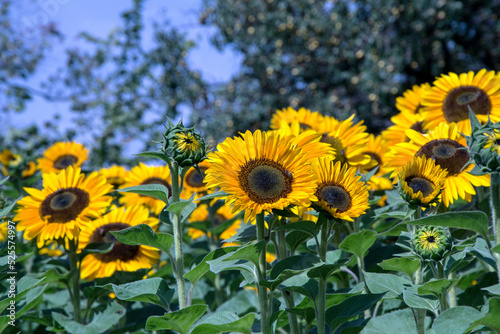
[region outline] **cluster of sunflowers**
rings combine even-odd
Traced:
[[[232,246],[224,241],[236,235],[245,222],[254,224],[267,213],[297,218],[317,222],[319,213],[329,220],[340,222],[351,232],[359,232],[359,218],[372,206],[388,206],[401,204],[388,202],[385,192],[396,187],[406,203],[420,213],[421,207],[430,214],[446,211],[456,202],[463,204],[471,201],[479,187],[490,187],[490,173],[497,173],[500,163],[500,133],[496,122],[500,121],[500,76],[492,71],[481,70],[477,73],[449,74],[438,78],[434,83],[415,86],[395,101],[400,113],[391,118],[394,124],[376,136],[368,132],[362,121],[354,123],[354,115],[343,121],[304,108],[279,110],[271,117],[271,130],[247,132],[225,140],[207,155],[199,138],[187,132],[170,131],[164,142],[173,139],[173,144],[162,149],[182,170],[182,174],[172,176],[170,167],[140,164],[130,169],[123,166],[115,166],[85,173],[82,168],[89,151],[79,143],[55,143],[36,162],[24,160],[7,149],[0,154],[4,174],[26,179],[34,176],[39,169],[43,180],[42,189],[24,187],[27,196],[20,200],[13,219],[26,240],[35,240],[40,253],[58,256],[65,252],[80,253],[91,243],[113,243],[113,248],[107,252],[95,252],[84,257],[80,265],[81,279],[91,280],[111,276],[118,271],[134,271],[152,268],[160,262],[160,251],[150,246],[122,244],[112,233],[145,223],[155,231],[161,231],[160,218],[165,206],[165,201],[136,192],[122,190],[145,185],[158,184],[164,186],[172,197],[172,184],[178,185],[180,200],[193,201],[218,191],[227,198],[224,203],[214,198],[200,202],[190,214],[187,235],[193,240],[206,237],[217,245]],[[414,230],[414,250],[424,257],[434,257],[449,246],[449,234],[440,228]],[[0,226],[2,236],[6,235],[5,223]],[[268,253],[267,261],[272,262],[276,257]],[[176,152],[190,153],[175,156]]]

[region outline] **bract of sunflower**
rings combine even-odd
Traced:
[[[328,145],[310,145],[314,150],[306,151],[300,145],[315,143],[319,142],[321,135],[312,133],[308,131],[298,136],[284,136],[279,133],[271,132],[263,132],[258,130],[253,133],[249,131],[245,132],[241,137],[229,138],[217,146],[217,150],[209,154],[208,158],[211,165],[206,172],[207,188],[218,187],[229,195],[226,198],[226,204],[233,206],[233,212],[245,210],[244,221],[254,220],[255,216],[262,212],[270,212],[274,209],[282,209],[290,205],[309,205],[314,192],[315,176],[311,171],[311,159],[324,154],[325,150],[329,150]]]
[[[466,141],[464,137],[458,133],[457,127],[455,123],[447,124],[446,122],[442,122],[433,130],[424,135],[411,129],[406,131],[407,136],[410,138],[410,142],[397,144],[391,148],[387,166],[388,170],[392,171],[391,177],[396,178],[399,170],[416,156],[419,157],[425,156],[428,158],[434,159],[436,164],[447,171],[444,190],[442,194],[442,201],[447,207],[460,197],[467,201],[471,201],[472,197],[476,192],[473,186],[490,186],[490,175],[474,175],[469,172],[474,168],[474,164],[470,164],[470,156],[466,146]]]
[[[59,172],[70,166],[77,167],[81,167],[83,163],[87,160],[88,154],[88,150],[82,144],[74,142],[57,142],[45,151],[42,158],[37,159],[38,168],[44,173],[53,172]]]
[[[318,158],[313,165],[314,173],[317,177],[316,189],[314,194],[317,200],[313,200],[313,208],[318,211],[324,213],[327,217],[350,221],[366,212],[369,207],[368,201],[369,195],[365,182],[361,181],[361,176],[356,176],[356,168],[343,164],[339,161],[335,161],[330,158]]]
[[[312,112],[308,109],[304,108],[299,108],[299,110],[295,110],[290,107],[280,110],[276,110],[271,119],[270,126],[271,129],[276,130],[281,129],[285,124],[290,124],[294,121],[297,121],[299,125],[301,131],[312,130],[316,130],[319,124],[321,124],[323,120],[323,115],[316,111]]]
[[[89,280],[104,277],[110,277],[117,271],[136,271],[140,269],[150,268],[159,261],[160,255],[158,249],[143,245],[127,245],[120,242],[110,232],[118,231],[141,224],[145,224],[150,226],[155,232],[159,224],[159,219],[150,217],[148,209],[142,206],[137,205],[128,207],[114,207],[111,211],[95,220],[84,223],[81,230],[79,240],[79,251],[83,250],[89,243],[113,243],[111,251],[104,253],[93,253],[84,257],[81,264],[81,278]]]
[[[109,207],[112,197],[106,196],[112,189],[111,185],[107,183],[105,178],[95,171],[86,177],[79,168],[75,168],[71,166],[59,173],[43,173],[43,190],[32,188],[24,188],[29,195],[18,201],[19,208],[13,220],[18,222],[17,229],[24,232],[24,239],[31,240],[37,237],[37,244],[39,248],[43,247],[46,241],[55,240],[62,240],[68,249],[69,241],[77,238],[79,233],[81,224],[99,216]]]
[[[494,71],[489,71],[482,69],[476,74],[472,71],[460,74],[452,73],[442,76],[433,82],[433,86],[427,92],[424,96],[422,102],[422,110],[425,120],[423,125],[425,129],[431,129],[442,122],[453,123],[457,123],[458,131],[466,135],[471,134],[471,127],[469,117],[469,106],[482,124],[486,123],[489,116],[492,122],[496,122],[500,121],[500,82]]]

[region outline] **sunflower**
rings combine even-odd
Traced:
[[[486,123],[488,116],[494,122],[500,121],[500,81],[495,76],[495,71],[487,71],[483,69],[476,74],[472,71],[458,75],[454,73],[443,75],[433,83],[433,87],[424,95],[422,102],[423,108],[422,112],[425,118],[424,127],[430,130],[441,122],[456,123],[459,132],[469,135],[471,130],[469,118],[469,107],[472,109],[481,123]]]
[[[427,130],[423,128],[424,116],[420,113],[415,114],[407,111],[403,111],[398,114],[392,117],[391,116],[391,121],[395,124],[382,131],[382,135],[388,146],[392,146],[402,142],[407,142],[410,140],[406,135],[405,130],[412,129],[423,134],[427,133]]]
[[[371,157],[363,152],[365,151],[368,138],[368,134],[366,131],[366,126],[363,125],[363,120],[354,125],[352,120],[355,116],[354,114],[344,121],[338,121],[331,117],[327,118],[319,127],[318,132],[322,134],[321,142],[330,144],[335,150],[335,159],[340,162],[349,164],[351,166],[359,167],[364,166],[368,167],[371,161]]]
[[[361,167],[359,172],[369,172],[378,166],[377,170],[367,183],[369,190],[375,191],[388,190],[393,188],[392,181],[387,177],[384,176],[388,173],[385,167],[387,158],[388,148],[383,136],[374,136],[373,134],[369,134],[367,143],[363,154],[370,156],[371,162]]]
[[[0,242],[1,242],[5,241],[8,235],[8,222],[6,221],[7,222],[0,223]]]
[[[34,175],[37,170],[37,166],[35,162],[34,161],[30,161],[24,168],[21,175],[22,175],[23,178],[26,178],[31,176]]]
[[[412,142],[406,143],[399,143],[391,148],[390,157],[388,165],[388,169],[393,171],[391,176],[395,178],[398,173],[398,169],[406,165],[407,162],[412,160],[414,156],[420,157],[424,156],[434,159],[436,164],[447,171],[444,190],[442,194],[443,203],[448,207],[459,197],[467,201],[471,201],[471,196],[475,194],[474,186],[490,186],[490,175],[474,175],[469,172],[473,169],[474,165],[469,163],[470,157],[466,147],[466,140],[459,134],[455,123],[448,124],[444,122],[431,131],[426,136],[413,130],[407,130],[406,133]]]
[[[401,193],[408,203],[427,207],[437,201],[445,182],[447,172],[438,165],[436,165],[434,160],[424,156],[420,157],[416,156],[410,161],[399,171],[398,176]]]
[[[142,245],[135,246],[122,244],[109,232],[122,230],[129,227],[141,224],[147,224],[157,231],[159,220],[149,216],[149,210],[142,206],[137,206],[113,208],[110,212],[95,220],[86,223],[82,228],[79,239],[79,249],[81,250],[86,247],[89,243],[113,243],[113,247],[111,251],[103,254],[99,253],[88,254],[82,261],[81,266],[81,275],[82,279],[92,280],[96,278],[112,276],[117,271],[135,271],[146,268],[150,268],[159,261],[160,256],[159,251],[155,248]]]
[[[487,138],[486,142],[483,148],[490,148],[490,151],[495,153],[500,156],[500,134],[499,130],[495,129],[492,130],[492,131],[488,133],[484,133],[484,134]]]
[[[233,206],[233,212],[245,210],[244,221],[255,218],[256,214],[274,209],[282,209],[291,204],[302,205],[309,205],[314,192],[315,177],[311,172],[311,166],[310,157],[318,152],[305,152],[298,144],[292,144],[292,140],[298,140],[293,136],[283,136],[278,133],[256,131],[252,134],[250,130],[235,139],[228,138],[222,143],[217,146],[217,151],[210,153],[208,157],[211,165],[206,172],[207,187],[219,187],[228,194],[226,198],[226,204]],[[318,142],[321,136],[313,135],[314,140]],[[324,148],[319,146],[320,151]]]
[[[420,228],[414,233],[412,241],[415,251],[420,256],[425,259],[438,259],[442,258],[446,251],[451,248],[451,238],[448,230],[441,227],[433,226],[425,226]]]
[[[171,178],[168,166],[148,166],[140,162],[139,165],[132,168],[131,170],[125,178],[125,183],[120,187],[121,189],[135,186],[151,184],[160,184],[166,186],[169,192],[169,196],[171,196]],[[137,204],[144,205],[152,211],[155,215],[159,215],[165,205],[163,201],[149,196],[141,195],[129,192],[123,192],[119,200],[121,204],[124,204],[130,206]]]
[[[271,121],[270,128],[274,130],[278,130],[287,124],[291,124],[293,121],[297,121],[302,131],[311,130],[316,130],[318,126],[323,120],[323,115],[318,112],[311,112],[309,109],[301,108],[297,111],[290,107],[287,108],[282,110],[277,110],[273,115]]]
[[[114,186],[114,188],[118,188],[125,183],[125,179],[127,175],[128,171],[125,167],[121,166],[114,165],[108,168],[103,168],[98,172],[105,177],[106,177],[107,182]]]
[[[203,193],[207,191],[207,188],[204,180],[206,171],[210,167],[210,163],[206,160],[205,160],[198,164],[198,168],[201,174],[192,166],[186,173],[184,180],[183,186],[185,190],[194,193],[194,192],[199,193]]]
[[[69,240],[78,238],[79,228],[82,223],[97,217],[106,210],[111,201],[111,197],[105,195],[112,190],[112,186],[106,183],[105,178],[95,172],[86,177],[81,172],[80,168],[75,168],[71,166],[59,173],[49,173],[43,174],[43,190],[32,188],[24,188],[29,195],[18,201],[19,207],[14,220],[20,222],[16,225],[19,231],[25,231],[24,236],[29,241],[37,236],[37,244],[40,249],[47,240],[55,240],[64,238],[67,246]]]
[[[216,210],[210,223],[212,228],[214,228],[229,220],[234,218],[237,215],[231,211],[231,207],[224,204]],[[208,208],[207,204],[202,204],[195,209],[190,217],[190,222],[197,222],[210,220]],[[232,224],[220,235],[220,239],[223,240],[228,239],[236,234],[241,225],[241,219],[236,219],[233,224]],[[188,232],[192,239],[197,239],[206,234],[202,231],[194,228],[190,228]],[[207,236],[210,236],[210,232],[208,232]]]
[[[425,83],[421,85],[414,85],[411,89],[407,90],[403,93],[403,97],[396,97],[396,107],[399,111],[404,112],[409,112],[413,114],[418,114],[422,106],[421,102],[424,95],[431,87],[429,83]]]
[[[44,173],[55,172],[57,173],[65,169],[70,166],[79,167],[87,160],[88,150],[81,144],[73,142],[57,142],[46,150],[44,153],[44,157],[37,160],[39,169]]]
[[[12,153],[10,150],[6,149],[0,153],[0,164],[2,164],[2,173],[5,175],[10,175],[8,169],[9,168],[15,168],[20,164],[21,164],[23,160],[21,156],[17,154]]]
[[[339,161],[335,161],[330,158],[319,158],[313,166],[316,175],[318,179],[316,187],[315,194],[317,201],[314,201],[314,208],[324,213],[328,216],[344,220],[353,221],[352,218],[359,217],[369,207],[368,202],[369,193],[364,182],[360,181],[361,176],[356,176],[356,168],[350,167],[346,164],[343,164]]]

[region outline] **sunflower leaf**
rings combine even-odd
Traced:
[[[12,209],[15,205],[17,201],[16,199],[15,201],[6,207],[0,210],[0,219],[7,215]]]
[[[152,197],[161,200],[168,205],[169,193],[168,188],[163,185],[159,184],[148,184],[145,185],[134,186],[126,188],[116,190],[122,192],[129,192]]]
[[[260,284],[266,286],[273,292],[280,284],[292,277],[306,272],[322,263],[317,256],[307,253],[303,255],[297,255],[288,257],[276,263],[273,267],[270,274],[270,280],[265,281],[261,281]]]
[[[392,271],[396,271],[406,273],[411,278],[420,266],[420,260],[413,259],[406,257],[399,258],[395,257],[384,261],[378,265],[385,270]]]
[[[183,276],[190,281],[193,285],[210,270],[210,265],[209,267],[208,261],[215,259],[237,249],[237,247],[224,247],[215,250],[206,255],[199,264],[198,264]]]
[[[143,152],[136,154],[135,155],[143,157],[147,157],[156,158],[164,161],[168,163],[170,162],[171,158],[164,154],[164,153],[157,151],[145,151],[147,152]]]
[[[189,334],[215,334],[228,332],[235,333],[252,334],[252,327],[255,317],[255,313],[250,313],[240,318],[232,312],[217,312],[215,313],[209,314],[201,319],[192,330]]]
[[[364,311],[370,308],[374,304],[384,297],[384,293],[380,293],[378,294],[362,294],[353,296],[345,300],[339,304],[333,306],[327,309],[325,314],[325,318],[329,326],[333,332],[344,323],[350,319],[357,316]]]
[[[82,251],[78,256],[82,259],[89,254],[97,253],[101,253],[102,254],[110,252],[112,249],[114,244],[112,243],[89,243]]]
[[[342,242],[339,247],[344,250],[355,255],[360,258],[364,256],[366,252],[375,242],[377,238],[376,232],[368,230],[364,230],[358,233],[348,235]]]
[[[173,330],[181,334],[187,334],[189,330],[195,322],[203,316],[208,309],[208,305],[196,304],[174,312],[166,313],[162,316],[153,316],[149,317],[146,323],[146,330],[159,330],[168,329]]]
[[[170,250],[174,242],[174,238],[172,235],[165,233],[155,233],[152,228],[148,225],[144,224],[141,224],[118,231],[110,231],[110,233],[116,237],[121,243],[129,245],[141,245],[150,246],[161,250],[166,252],[170,254]]]
[[[209,194],[204,196],[193,200],[198,201],[205,201],[215,199],[213,198],[225,197],[229,194],[223,191],[219,191],[211,194]]]
[[[6,176],[6,177],[0,180],[0,186],[6,182],[10,177],[11,176]]]

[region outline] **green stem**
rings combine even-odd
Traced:
[[[490,199],[491,208],[492,214],[492,225],[495,243],[495,245],[498,245],[500,241],[500,184],[499,186],[500,178],[499,173],[491,173]],[[497,273],[500,281],[500,253],[492,252],[496,260],[497,264]]]
[[[450,303],[450,308],[456,307],[457,305],[457,300],[455,284],[453,283],[454,275],[455,274],[451,273],[448,275],[448,279],[452,281],[452,284],[450,288],[449,287],[448,295]]]
[[[317,330],[318,334],[325,334],[326,330],[325,311],[326,313],[326,296],[327,278],[320,275],[319,282],[317,315],[316,313]],[[326,254],[328,246],[328,233],[331,222],[328,220],[321,228],[321,232],[320,243],[318,249],[318,254],[322,262],[326,264]]]
[[[424,309],[416,309],[416,322],[417,330],[418,334],[424,334],[425,332],[425,320],[426,310]],[[420,266],[420,268],[418,268],[415,277],[415,282],[417,286],[422,285],[423,277],[423,264],[421,261]]]
[[[441,295],[441,312],[442,312],[448,309],[447,292],[448,291],[443,291],[443,292]],[[438,271],[438,279],[440,279],[445,278],[444,273],[444,266],[440,263],[438,261],[437,265]]]
[[[267,288],[259,284],[259,282],[267,278],[267,269],[266,256],[267,242],[265,236],[265,229],[264,212],[257,214],[256,218],[257,232],[257,242],[263,241],[264,245],[259,258],[259,265],[257,269],[258,279],[257,286],[261,315],[261,329],[263,334],[269,334],[270,330],[268,314],[268,303]]]
[[[80,269],[78,265],[78,256],[76,252],[77,248],[74,240],[70,240],[69,246],[69,250],[68,255],[70,263],[70,268],[73,273],[72,276],[72,293],[70,293],[71,301],[73,305],[74,313],[74,320],[79,323],[81,323],[80,293]]]

